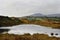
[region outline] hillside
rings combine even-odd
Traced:
[[[59,17],[60,14],[54,14],[44,15],[40,13],[37,13],[33,14],[29,16],[22,17],[20,20],[25,24],[35,24],[47,27],[56,28],[60,29],[60,15]]]
[[[7,26],[11,26],[18,25],[22,23],[18,18],[5,16],[0,16],[0,27],[5,26],[3,27]]]

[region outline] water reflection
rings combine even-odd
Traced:
[[[0,29],[0,33],[7,32],[10,30],[8,29]]]

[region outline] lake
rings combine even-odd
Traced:
[[[37,33],[44,34],[48,34],[50,37],[52,32],[53,33],[55,34],[52,36],[60,37],[60,29],[54,29],[42,26],[38,25],[30,24],[23,24],[19,25],[10,27],[1,27],[0,29],[11,29],[7,32],[10,34],[21,34],[28,33],[32,34]],[[59,35],[54,35],[57,34]]]

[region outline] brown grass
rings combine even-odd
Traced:
[[[32,20],[24,19],[20,19],[23,23],[24,24],[35,24],[47,27],[57,28],[60,29],[60,22],[57,21],[57,22],[45,19],[43,20]]]
[[[28,34],[20,35],[8,34],[0,34],[0,40],[60,40],[60,38],[52,37],[47,36],[49,35],[39,34],[34,34],[32,35]]]

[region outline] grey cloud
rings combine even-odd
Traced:
[[[43,14],[49,14],[56,13],[60,13],[60,0],[1,0],[3,1],[0,0],[1,4],[0,2],[0,15],[4,15],[13,16],[20,16],[29,15],[34,13],[39,12]]]

